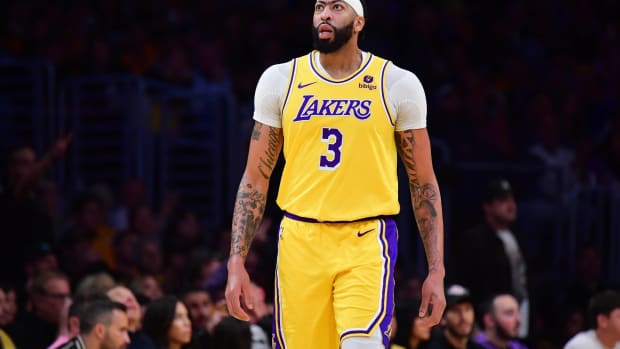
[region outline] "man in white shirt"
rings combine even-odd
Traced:
[[[590,300],[589,309],[590,320],[594,328],[586,331],[580,332],[567,342],[564,349],[620,349],[620,292],[608,290],[597,294]]]

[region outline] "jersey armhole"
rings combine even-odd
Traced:
[[[396,115],[391,108],[389,103],[387,99],[386,76],[387,76],[386,72],[388,67],[391,63],[391,61],[386,60],[383,65],[381,72],[381,98],[383,106],[389,122],[394,128],[396,125]]]
[[[284,99],[283,100],[280,110],[280,114],[283,116],[286,105],[293,89],[296,72],[297,62],[297,58],[296,58],[291,61],[291,73],[290,71],[288,86],[286,95]]]

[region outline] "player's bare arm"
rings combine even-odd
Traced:
[[[246,167],[237,194],[233,216],[230,256],[228,263],[229,276],[226,291],[226,298],[229,311],[232,315],[242,320],[249,320],[249,315],[241,308],[241,295],[247,307],[251,308],[250,289],[249,277],[245,268],[244,263],[256,231],[262,219],[265,208],[270,178],[280,153],[283,141],[282,130],[256,122],[252,134]]]
[[[445,274],[443,252],[443,221],[440,192],[435,174],[433,169],[430,146],[430,141],[426,128],[396,132],[396,142],[397,148],[406,170],[408,177],[414,214],[425,250],[429,269],[429,274],[423,286],[420,314],[424,319],[429,303],[433,305],[433,309],[428,321],[429,326],[436,324],[440,321],[445,305],[445,298],[443,288],[443,281]]]

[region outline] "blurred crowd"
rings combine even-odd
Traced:
[[[35,154],[29,145],[15,144],[3,154],[0,193],[0,326],[19,349],[42,349],[82,332],[76,314],[96,314],[102,297],[124,304],[131,348],[264,348],[270,345],[272,300],[278,214],[270,211],[260,227],[246,264],[255,284],[252,322],[243,324],[228,317],[223,299],[230,227],[210,227],[172,191],[158,208],[146,200],[144,183],[139,179],[127,180],[122,188],[110,188],[104,183],[88,183],[84,192],[68,197],[47,174],[54,161],[61,161],[71,142],[71,135],[60,139],[44,154]],[[556,198],[580,184],[611,184],[620,182],[620,30],[618,1],[553,0],[463,1],[369,1],[368,26],[361,46],[417,74],[425,88],[429,106],[428,127],[434,141],[448,145],[444,166],[465,161],[493,161],[535,164],[550,169],[519,195],[543,199]],[[8,1],[0,5],[0,57],[39,58],[54,63],[58,80],[89,74],[126,73],[157,79],[190,90],[215,82],[229,86],[238,104],[251,111],[254,86],[265,67],[305,53],[310,49],[311,6],[298,1],[166,1],[162,0],[104,1]],[[450,274],[451,265],[446,266],[450,278],[471,289],[471,303],[480,313],[477,328],[494,328],[534,349],[562,348],[569,339],[588,327],[587,303],[597,293],[611,286],[603,276],[601,262],[603,251],[588,243],[575,250],[574,279],[547,289],[530,289],[527,298],[512,286],[482,291],[481,281]],[[415,303],[420,291],[420,275],[397,274],[396,340],[409,349],[415,328]],[[524,333],[517,313],[508,320],[493,316],[488,297],[509,291],[519,304],[528,299],[530,312],[524,313],[529,327]],[[509,227],[516,217],[505,209],[506,195],[489,198],[484,218],[502,216]],[[527,276],[536,278],[537,267],[524,250],[528,265]],[[514,305],[512,297],[493,298],[498,307]],[[497,280],[489,258],[480,268]],[[462,255],[457,246],[447,257]],[[181,319],[178,331],[166,331],[177,323]],[[477,207],[476,199],[468,198],[470,207]],[[493,254],[483,250],[478,253],[483,258]]]

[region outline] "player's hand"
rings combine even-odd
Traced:
[[[253,304],[250,280],[249,276],[245,268],[243,259],[239,256],[233,256],[229,259],[228,266],[228,279],[225,292],[226,303],[230,315],[240,320],[249,321],[251,316],[244,310],[244,306],[248,309],[253,309]]]
[[[422,285],[422,289],[421,294],[422,298],[419,311],[419,318],[422,320],[421,325],[429,328],[438,324],[442,318],[446,305],[443,275],[438,272],[430,272]]]

